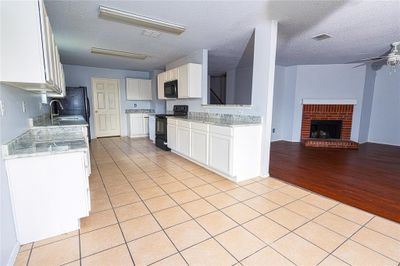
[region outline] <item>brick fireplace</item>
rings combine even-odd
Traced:
[[[350,140],[354,105],[352,104],[303,104],[303,109],[301,133],[301,142],[307,147],[343,148],[357,149],[359,144]]]

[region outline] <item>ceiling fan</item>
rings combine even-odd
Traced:
[[[391,71],[396,71],[396,66],[397,68],[400,64],[400,41],[391,44],[391,49],[386,52],[380,56],[363,59],[355,61],[349,62],[347,63],[363,63],[354,67],[353,68],[361,66],[371,62],[373,64],[371,64],[374,69],[379,69],[383,65],[386,63],[387,66],[389,66]]]

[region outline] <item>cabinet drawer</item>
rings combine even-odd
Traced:
[[[195,122],[191,122],[191,128],[194,129],[204,131],[208,131],[209,127],[209,125],[207,124],[199,123]]]
[[[177,125],[181,127],[190,128],[190,122],[187,121],[177,120]]]
[[[210,125],[210,133],[213,133],[228,136],[233,136],[233,128],[229,127],[225,127],[221,126]]]

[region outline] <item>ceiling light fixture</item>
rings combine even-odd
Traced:
[[[317,41],[320,41],[331,38],[333,37],[329,35],[324,33],[325,34],[320,34],[313,37],[311,38]]]
[[[162,31],[179,35],[185,31],[184,27],[179,25],[170,23],[155,19],[150,18],[119,10],[103,6],[99,6],[99,16],[116,20],[148,28],[150,28]]]
[[[130,52],[114,50],[92,47],[91,49],[91,53],[105,55],[116,56],[143,60],[147,58],[148,56],[143,54],[139,54]]]

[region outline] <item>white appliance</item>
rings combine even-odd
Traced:
[[[155,125],[156,121],[155,114],[149,114],[149,137],[152,142],[155,143]]]

